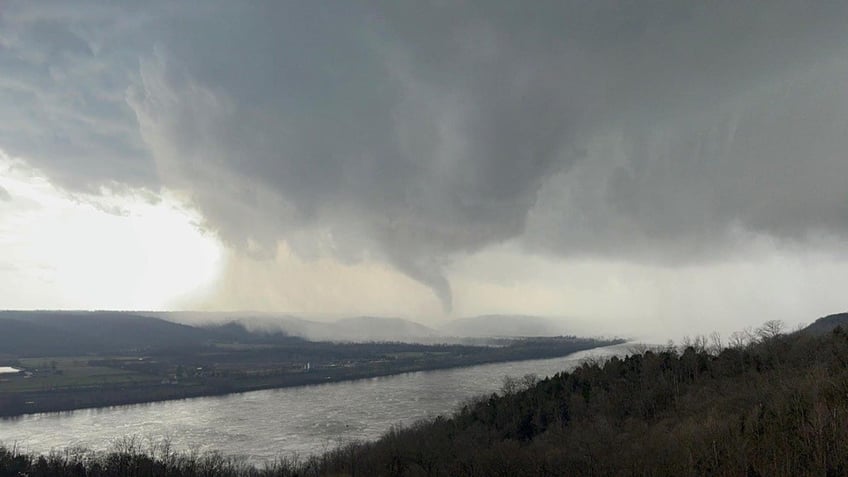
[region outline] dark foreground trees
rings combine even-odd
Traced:
[[[152,458],[142,453],[125,451],[96,458],[67,458],[55,464],[28,456],[16,456],[8,451],[0,455],[0,475],[140,475],[231,475],[494,476],[575,475],[612,476],[848,476],[848,335],[841,328],[822,336],[800,333],[785,335],[773,324],[724,348],[710,345],[716,340],[694,340],[683,350],[672,347],[651,350],[601,363],[586,363],[570,373],[562,373],[534,384],[506,386],[501,394],[484,397],[464,405],[450,418],[438,418],[401,429],[393,429],[377,442],[353,444],[302,462],[281,462],[263,471],[239,465],[234,461],[212,456],[202,466],[183,456]]]
[[[376,443],[355,445],[325,458],[320,471],[325,474],[400,475],[472,475],[723,476],[848,476],[848,335],[840,329],[820,338],[805,334],[782,335],[777,323],[770,323],[731,348],[710,347],[708,340],[696,340],[683,350],[673,348],[650,350],[622,359],[614,358],[604,363],[587,363],[571,373],[562,373],[522,391],[484,398],[462,407],[452,419],[438,419],[409,429],[395,430]]]

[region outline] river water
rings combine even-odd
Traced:
[[[101,450],[108,450],[118,438],[135,437],[143,443],[169,440],[173,448],[184,451],[219,451],[226,455],[243,456],[250,462],[259,464],[283,456],[309,456],[351,441],[376,439],[394,425],[406,425],[423,418],[448,414],[469,398],[498,391],[505,376],[517,377],[532,373],[542,377],[573,368],[584,359],[625,353],[628,345],[617,345],[577,353],[561,358],[491,364],[443,370],[417,372],[362,380],[134,405],[30,415],[14,418],[0,419],[0,443],[36,453],[73,447]]]

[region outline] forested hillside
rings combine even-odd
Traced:
[[[604,363],[587,363],[571,373],[562,373],[531,386],[516,389],[515,382],[501,393],[467,404],[450,419],[437,419],[411,428],[393,431],[377,443],[354,445],[323,457],[319,474],[402,475],[658,475],[797,476],[848,475],[848,335],[841,327],[821,336],[803,332],[784,335],[778,322],[769,322],[757,331],[733,335],[733,345],[722,349],[719,340],[695,339],[683,348],[654,349]]]
[[[437,418],[408,428],[392,430],[377,442],[353,444],[299,463],[282,462],[264,471],[239,466],[224,459],[210,469],[215,460],[168,457],[157,461],[134,450],[93,459],[56,455],[53,462],[5,453],[0,468],[38,475],[232,475],[497,476],[576,475],[609,476],[848,476],[848,333],[838,327],[824,335],[802,332],[783,334],[779,322],[769,322],[756,331],[734,335],[726,347],[717,338],[688,340],[683,346],[640,350],[627,358],[585,363],[573,371],[536,382],[531,378],[506,381],[503,391],[465,404],[451,418]]]

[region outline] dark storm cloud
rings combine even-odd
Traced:
[[[329,251],[344,260],[381,259],[432,288],[449,305],[451,289],[441,270],[450,257],[512,238],[555,253],[661,254],[671,242],[684,254],[705,246],[726,248],[728,229],[740,228],[793,237],[821,228],[844,232],[846,196],[838,187],[845,174],[844,89],[847,6],[844,2],[713,2],[588,2],[343,2],[284,2],[160,4],[129,12],[90,3],[72,11],[62,2],[53,6],[16,4],[3,14],[1,102],[7,110],[0,131],[0,146],[31,160],[70,187],[89,187],[105,181],[186,190],[223,238],[258,254],[273,252],[276,240],[285,239],[303,254]]]
[[[756,233],[797,243],[823,236],[843,242],[848,234],[848,195],[844,192],[848,170],[848,138],[848,57],[819,62],[814,67],[774,80],[722,102],[704,105],[695,112],[645,124],[628,126],[600,136],[587,145],[586,158],[570,172],[547,182],[530,214],[526,235],[533,245],[560,253],[620,254],[657,260],[692,261],[731,253]]]

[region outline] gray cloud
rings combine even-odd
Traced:
[[[848,58],[839,58],[770,82],[724,101],[702,107],[697,112],[647,124],[624,127],[597,137],[587,146],[586,158],[575,170],[548,181],[530,215],[526,236],[533,245],[560,253],[616,254],[653,260],[701,260],[743,249],[753,232],[799,243],[821,236],[844,239],[848,233],[848,196],[844,192],[848,163],[844,151],[848,144],[848,93]]]
[[[848,4],[773,1],[766,10],[754,2],[596,2],[511,2],[365,2],[333,6],[311,2],[159,4],[124,12],[109,4],[70,9],[64,4],[14,4],[2,19],[0,101],[6,111],[0,129],[0,147],[26,157],[69,188],[92,188],[104,182],[185,190],[224,240],[260,255],[273,252],[276,240],[285,239],[302,254],[331,252],[343,260],[380,259],[431,287],[447,306],[451,288],[441,269],[451,257],[517,237],[530,248],[558,253],[595,253],[656,260],[669,253],[683,257],[731,247],[737,230],[750,230],[793,239],[818,229],[844,235],[846,222],[844,113]]]
[[[142,143],[130,109],[124,100],[131,65],[137,68],[138,52],[124,51],[124,34],[134,33],[122,28],[115,32],[115,26],[124,23],[122,11],[111,11],[100,6],[45,3],[36,7],[22,3],[9,2],[0,16],[0,72],[0,103],[4,109],[3,120],[0,124],[0,146],[11,154],[28,157],[60,184],[70,188],[95,190],[102,184],[149,185],[155,178],[148,152]]]
[[[0,201],[8,201],[12,200],[12,196],[11,195],[6,189],[1,186],[0,187]]]

